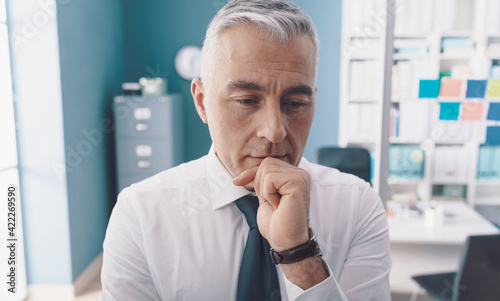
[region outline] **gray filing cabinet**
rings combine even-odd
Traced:
[[[177,165],[183,162],[183,149],[182,99],[180,95],[173,94],[160,96],[118,96],[114,98],[113,107],[115,130],[115,148],[118,192],[131,184],[142,180],[159,172]]]

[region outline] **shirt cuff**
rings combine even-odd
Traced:
[[[287,279],[282,271],[285,284],[288,300],[292,301],[293,300],[297,301],[310,300],[318,300],[347,301],[347,299],[343,293],[341,289],[333,275],[332,271],[325,261],[330,276],[321,282],[310,288],[306,290],[304,290]]]

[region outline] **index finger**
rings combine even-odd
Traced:
[[[239,186],[244,186],[249,184],[253,182],[258,169],[259,169],[259,165],[251,168],[244,171],[237,176],[233,179],[233,184]]]

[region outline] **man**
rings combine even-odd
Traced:
[[[208,125],[213,144],[207,156],[163,172],[123,190],[113,211],[105,239],[102,278],[104,300],[390,300],[388,277],[390,269],[389,242],[385,214],[381,201],[367,183],[353,176],[310,163],[302,157],[315,111],[316,73],[318,62],[318,37],[311,21],[297,6],[281,0],[254,1],[236,0],[228,3],[211,22],[203,45],[201,79],[192,80],[191,89],[197,111],[202,121]]]

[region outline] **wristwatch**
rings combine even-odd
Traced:
[[[309,240],[305,243],[290,249],[278,252],[271,248],[269,252],[273,263],[276,264],[287,264],[297,262],[313,256],[322,256],[322,253],[318,244],[315,236],[313,230],[309,227]]]

